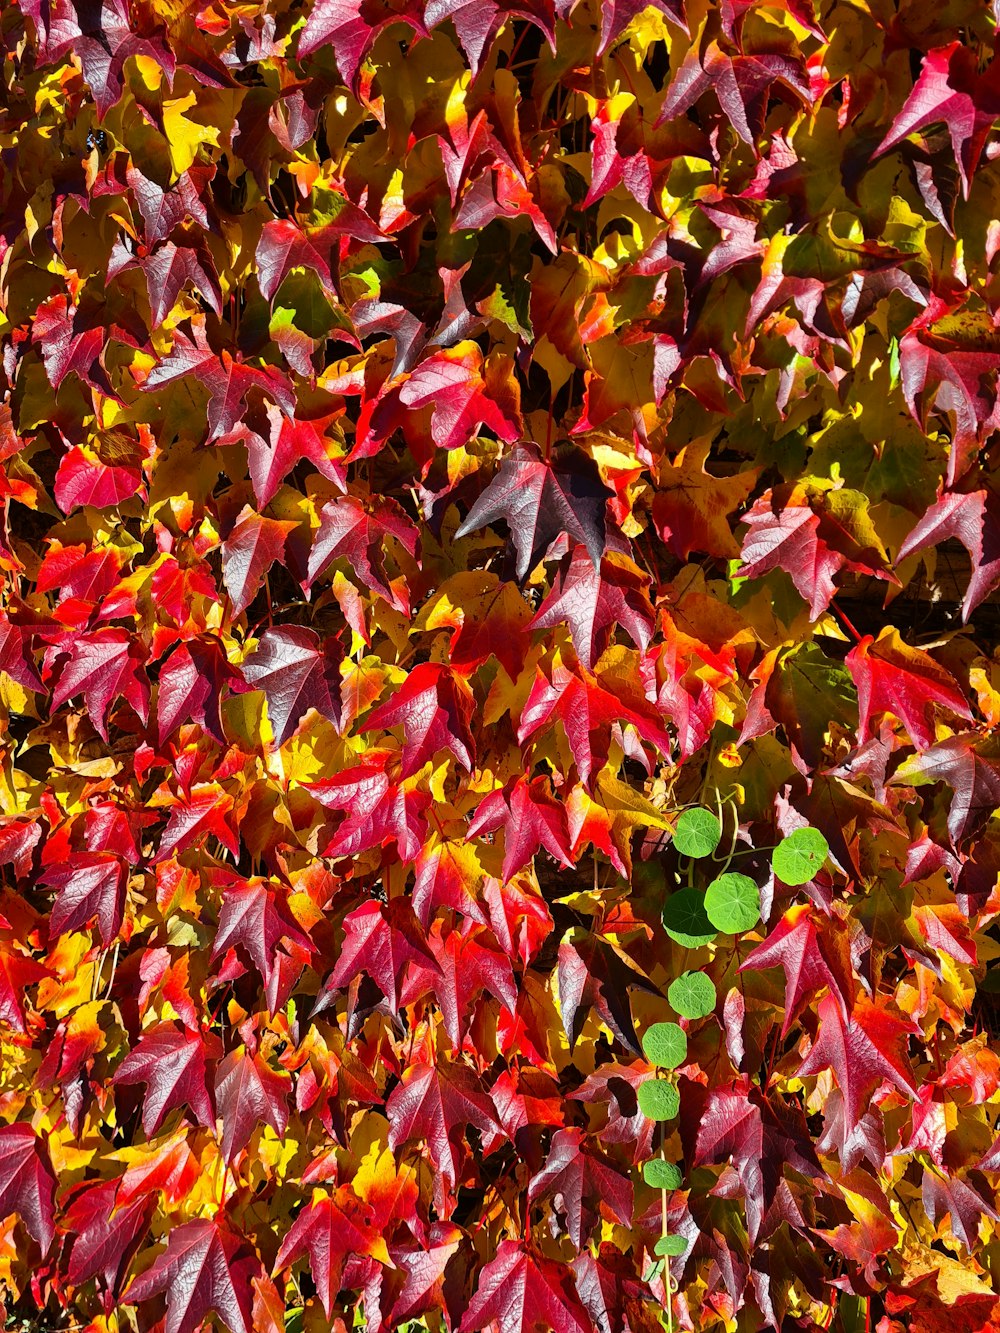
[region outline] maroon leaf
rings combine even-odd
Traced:
[[[215,1102],[223,1127],[221,1145],[223,1158],[228,1166],[247,1145],[255,1129],[264,1122],[270,1125],[279,1137],[284,1135],[288,1123],[287,1096],[291,1082],[286,1074],[278,1074],[271,1070],[259,1055],[253,1055],[241,1049],[226,1056],[218,1066],[215,1079]]]
[[[566,1269],[553,1261],[537,1256],[521,1241],[502,1240],[494,1257],[481,1271],[476,1292],[461,1322],[461,1333],[471,1333],[495,1324],[500,1333],[527,1333],[541,1326],[558,1333],[591,1333],[592,1325],[569,1281]]]
[[[54,1238],[54,1202],[56,1181],[45,1145],[28,1124],[17,1122],[0,1127],[0,1215],[5,1216],[16,1213],[46,1254]]]
[[[41,881],[59,891],[50,915],[50,930],[54,936],[83,929],[92,921],[96,920],[102,943],[107,947],[116,939],[122,924],[127,883],[127,868],[120,857],[110,852],[85,852],[75,854],[67,863],[46,867]]]
[[[114,1084],[145,1084],[147,1089],[142,1112],[143,1129],[148,1138],[155,1134],[171,1110],[186,1105],[202,1125],[214,1128],[215,1116],[208,1090],[208,1062],[216,1053],[218,1039],[211,1035],[207,1041],[201,1034],[182,1029],[171,1023],[160,1023],[146,1030],[115,1072]]]
[[[430,1161],[452,1190],[456,1186],[465,1152],[462,1145],[464,1128],[471,1125],[483,1133],[501,1130],[493,1105],[474,1073],[465,1065],[440,1060],[436,1065],[415,1063],[409,1066],[387,1101],[386,1110],[390,1125],[389,1144],[394,1151],[404,1144],[416,1139],[424,1140]]]
[[[138,1304],[162,1292],[166,1293],[167,1309],[164,1333],[195,1333],[210,1312],[217,1314],[232,1333],[252,1333],[253,1279],[262,1273],[261,1265],[242,1239],[217,1220],[195,1220],[173,1228],[169,1233],[166,1250],[130,1286],[125,1297],[126,1304]]]
[[[585,1147],[583,1133],[577,1129],[561,1129],[554,1133],[545,1166],[533,1176],[528,1185],[528,1204],[545,1197],[553,1198],[557,1211],[565,1215],[568,1235],[579,1252],[590,1238],[599,1216],[599,1205],[603,1203],[620,1224],[630,1226],[632,1221],[633,1189],[631,1181],[620,1173],[608,1159]]]
[[[53,690],[52,707],[58,709],[73,695],[82,694],[88,715],[101,738],[108,744],[108,714],[113,701],[123,698],[145,725],[147,720],[150,691],[143,667],[145,658],[141,645],[125,629],[105,628],[74,637],[71,645],[61,646],[60,650],[65,656]]]
[[[401,727],[404,735],[401,776],[405,778],[415,773],[440,751],[447,750],[468,772],[472,771],[474,748],[470,727],[475,701],[469,686],[458,675],[435,663],[422,663],[413,669],[393,696],[370,714],[362,729],[366,731]]]
[[[291,736],[309,709],[314,708],[339,728],[341,711],[339,666],[340,652],[336,639],[328,639],[322,642],[314,631],[302,625],[267,629],[260,637],[257,648],[243,662],[243,674],[251,687],[264,691],[276,744],[281,745]]]

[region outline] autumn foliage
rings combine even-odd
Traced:
[[[4,0],[0,180],[0,1278],[11,1326],[113,1333],[395,1331],[975,1333],[1000,1326],[1000,1015],[999,653],[1000,59],[994,54],[998,7],[979,0],[175,0]]]

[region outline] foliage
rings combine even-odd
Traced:
[[[238,1333],[352,1328],[647,1333],[662,1327],[935,1333],[997,1326],[1000,1053],[996,1048],[1000,666],[997,650],[1000,157],[996,8],[981,0],[536,0],[512,7],[459,0],[26,0],[4,4],[0,267],[0,755],[0,1277],[12,1320],[53,1327],[194,1333],[207,1319]]]

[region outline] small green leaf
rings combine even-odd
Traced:
[[[718,816],[699,806],[684,811],[679,818],[673,840],[674,845],[681,854],[694,858],[703,858],[712,854],[717,848],[721,839],[722,829]]]
[[[705,892],[704,905],[709,921],[719,930],[729,934],[739,934],[752,928],[760,920],[760,893],[757,885],[747,876],[730,871],[715,879]]]
[[[668,991],[668,1000],[672,1007],[680,1016],[690,1019],[697,1019],[705,1017],[715,1009],[717,1001],[716,989],[711,979],[704,972],[686,971],[671,982]]]
[[[678,1114],[680,1101],[677,1089],[670,1083],[664,1080],[653,1078],[640,1084],[637,1091],[637,1099],[639,1108],[648,1119],[655,1121],[666,1121],[674,1118]]]
[[[687,1035],[680,1026],[672,1022],[657,1022],[650,1026],[643,1035],[642,1042],[643,1051],[650,1062],[668,1070],[676,1069],[685,1062],[687,1055]]]
[[[654,1247],[654,1253],[661,1257],[678,1257],[686,1253],[688,1246],[688,1242],[684,1237],[674,1234],[669,1234],[660,1238]]]
[[[646,1162],[643,1167],[643,1177],[646,1184],[652,1188],[672,1191],[680,1189],[683,1178],[680,1169],[674,1164],[659,1158],[655,1158]]]
[[[822,867],[829,853],[829,845],[822,833],[811,827],[797,829],[782,841],[775,850],[772,863],[774,875],[788,886],[800,886],[812,880]]]
[[[685,948],[698,948],[709,943],[715,938],[716,932],[706,914],[703,894],[695,888],[685,888],[673,893],[667,901],[663,910],[663,924],[669,936]]]

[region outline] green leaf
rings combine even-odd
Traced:
[[[782,841],[775,850],[772,860],[774,874],[785,884],[791,886],[800,886],[812,880],[822,867],[829,853],[829,846],[823,834],[813,827],[797,829]]]
[[[663,924],[669,936],[685,948],[697,948],[709,943],[715,938],[716,932],[706,914],[703,894],[695,888],[685,888],[673,893],[667,901],[663,910]]]
[[[719,930],[729,934],[739,934],[752,928],[760,920],[760,893],[757,885],[747,876],[730,871],[715,879],[705,892],[704,905],[709,921]]]
[[[711,979],[704,972],[686,971],[671,982],[668,991],[668,1002],[680,1016],[690,1019],[697,1019],[705,1017],[715,1009],[717,1002],[716,989]]]
[[[677,1190],[681,1187],[683,1178],[680,1169],[674,1164],[659,1158],[655,1158],[646,1162],[643,1167],[643,1177],[646,1184],[652,1188],[672,1191]]]
[[[679,818],[673,840],[674,845],[681,854],[694,858],[703,858],[712,854],[717,848],[721,839],[722,831],[721,823],[716,815],[702,807],[695,807],[684,811]]]
[[[672,1022],[657,1022],[647,1029],[642,1038],[643,1051],[650,1062],[668,1070],[676,1069],[685,1062],[687,1055],[687,1035],[680,1026]]]
[[[637,1099],[639,1108],[648,1119],[655,1121],[666,1121],[674,1118],[678,1114],[680,1101],[677,1088],[665,1080],[653,1078],[640,1084],[637,1091]]]
[[[688,1242],[684,1237],[674,1234],[668,1234],[657,1241],[654,1247],[654,1253],[661,1257],[678,1257],[686,1253],[688,1246]]]

